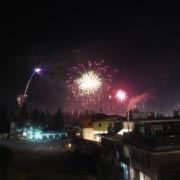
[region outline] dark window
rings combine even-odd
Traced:
[[[89,122],[88,125],[92,125],[92,122]]]

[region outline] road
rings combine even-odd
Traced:
[[[64,147],[65,142],[59,143],[61,142],[36,142],[14,141],[0,141],[0,145],[8,147],[13,153],[13,157],[11,161],[8,175],[6,179],[9,180],[60,180],[97,180],[95,176],[91,174],[88,162],[88,160],[82,159],[75,156],[70,152],[67,151]]]

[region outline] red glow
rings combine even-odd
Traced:
[[[114,96],[118,99],[117,100],[121,102],[121,103],[126,100],[127,96],[125,92],[123,90],[119,90],[116,92],[116,96]]]

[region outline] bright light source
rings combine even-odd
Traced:
[[[25,132],[23,132],[23,137],[27,137],[27,133]]]
[[[118,90],[116,94],[116,96],[117,100],[121,102],[121,103],[125,100],[126,100],[127,97],[125,92],[122,90]]]
[[[33,139],[33,130],[29,130],[28,132],[27,130],[27,139]]]
[[[80,132],[78,132],[77,131],[76,136],[80,136]]]
[[[41,68],[36,68],[33,70],[37,73],[40,73],[41,72]]]
[[[40,132],[39,131],[35,133],[34,138],[34,139],[38,140],[36,139],[42,139],[42,136]]]
[[[25,99],[27,95],[27,91],[31,81],[33,77],[36,73],[40,75],[42,70],[41,68],[35,68],[32,74],[31,75],[29,80],[27,84],[23,95],[24,99]],[[22,106],[24,102],[23,100],[21,103],[22,104],[19,104],[20,100],[19,97],[17,100],[19,105]]]
[[[102,85],[102,80],[99,76],[98,74],[93,71],[88,71],[83,74],[82,75],[79,79],[76,80],[76,82],[80,91],[85,95],[95,94],[99,89]]]
[[[70,144],[69,142],[68,147],[71,148],[72,146],[71,142]]]
[[[133,129],[128,129],[124,128],[117,133],[118,134],[123,135],[125,133],[131,132],[132,130]]]

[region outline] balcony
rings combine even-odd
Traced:
[[[123,139],[124,143],[125,143],[135,146],[150,150],[157,151],[165,150],[170,149],[179,149],[180,147],[180,135],[161,136],[152,136],[137,134],[132,132],[130,133],[125,133],[123,137]]]

